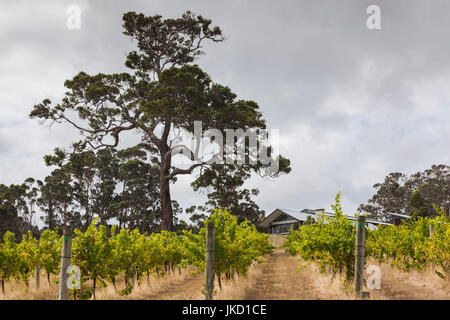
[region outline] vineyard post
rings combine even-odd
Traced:
[[[432,222],[429,226],[430,238],[434,237],[433,236],[434,229],[434,225]],[[434,268],[435,266],[434,261],[433,263],[433,258],[431,261],[431,267]]]
[[[356,228],[355,254],[355,261],[354,280],[354,284],[356,296],[359,297],[361,291],[363,287],[364,277],[363,278],[364,273],[365,257],[365,224],[366,218],[363,216],[358,216]]]
[[[39,289],[40,285],[40,264],[39,262],[40,258],[39,251],[40,245],[40,241],[41,240],[37,239],[36,246],[37,246],[38,256],[38,261],[36,267],[36,274],[35,278],[36,282],[36,289]]]
[[[206,227],[206,255],[205,260],[206,268],[206,275],[205,296],[206,300],[213,300],[214,282],[214,244],[215,240],[214,229],[214,222],[208,222]]]
[[[59,300],[68,300],[68,292],[67,281],[69,276],[67,272],[69,265],[70,267],[71,253],[72,234],[66,229],[64,229],[63,236],[61,256],[60,278],[59,281]]]

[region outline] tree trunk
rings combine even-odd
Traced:
[[[139,286],[140,274],[140,272],[138,271],[136,271],[136,281],[138,286]]]
[[[4,279],[1,279],[1,284],[3,296],[5,293]]]
[[[220,290],[222,290],[221,277],[220,273],[218,276],[218,282]]]
[[[162,226],[162,230],[173,231],[173,211],[170,192],[170,182],[168,178],[171,162],[170,156],[165,159],[162,155],[166,152],[161,152],[161,158],[160,181],[160,194]]]
[[[50,273],[47,272],[47,277],[48,283],[50,286]]]
[[[96,300],[96,278],[94,278],[93,281],[93,299]]]

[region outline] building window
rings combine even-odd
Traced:
[[[293,226],[293,224],[283,224],[279,225],[272,225],[272,233],[274,234],[285,233],[289,233],[290,231],[291,226]]]

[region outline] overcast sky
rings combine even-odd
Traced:
[[[240,98],[258,101],[270,129],[280,129],[280,152],[291,160],[292,172],[270,183],[257,177],[251,179],[249,186],[257,186],[261,192],[255,201],[268,213],[277,208],[300,210],[307,208],[328,208],[338,190],[342,191],[344,211],[350,215],[373,194],[373,186],[391,172],[413,173],[439,163],[449,164],[450,155],[450,41],[450,4],[449,0],[417,1],[365,1],[283,0],[279,1],[243,0],[118,1],[104,0],[80,1],[42,0],[36,1],[0,0],[0,184],[21,183],[27,177],[43,178],[51,171],[43,164],[43,156],[52,152],[54,147],[67,147],[78,138],[77,131],[66,125],[55,125],[50,129],[27,117],[33,106],[47,97],[58,102],[65,92],[63,83],[81,70],[91,73],[113,73],[125,71],[124,60],[127,52],[134,49],[134,45],[122,32],[122,14],[128,11],[142,12],[147,15],[161,14],[165,17],[179,17],[186,9],[209,18],[225,32],[226,42],[208,45],[198,63],[216,82],[229,86]],[[172,197],[184,207],[202,204],[206,198],[189,187],[190,177],[183,177],[172,187]],[[81,30],[69,30],[66,26],[68,5],[78,5],[83,9]],[[368,30],[366,9],[371,3],[381,7],[381,30]],[[134,137],[128,137],[121,146],[132,143]]]

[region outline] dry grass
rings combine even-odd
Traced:
[[[181,300],[200,299],[203,297],[201,292],[203,288],[203,279],[202,274],[193,275],[189,272],[195,270],[192,268],[188,268],[178,273],[178,271],[173,274],[167,275],[164,277],[159,277],[151,275],[148,281],[146,275],[138,284],[137,282],[131,294],[126,296],[119,296],[113,286],[109,285],[105,288],[99,288],[96,292],[96,298],[100,300],[119,300],[123,299],[144,300],[164,300],[168,299]],[[118,280],[117,289],[121,290],[124,286],[124,281],[121,276]]]
[[[407,272],[400,271],[389,264],[382,264],[379,265],[381,272],[381,290],[371,290],[371,294],[374,299],[386,300],[384,299],[395,300],[408,299],[412,300],[417,299],[423,300],[436,299],[450,299],[450,278],[444,279],[438,277],[432,268],[419,272],[415,270]],[[369,259],[368,264],[377,264]]]
[[[42,273],[40,284],[40,288],[36,290],[35,281],[33,277],[30,282],[29,288],[22,282],[16,280],[12,280],[5,283],[5,294],[3,295],[0,290],[0,300],[52,300],[56,299],[58,288],[54,278],[52,278],[49,284],[46,278]]]
[[[269,235],[269,240],[272,245],[276,248],[280,248],[282,244],[286,241],[286,235],[271,235],[273,234]]]
[[[172,299],[202,299],[203,279],[202,274],[193,275],[189,273],[195,269],[187,268],[180,273],[177,271],[163,277],[159,277],[155,275],[150,275],[149,280],[145,275],[140,281],[135,283],[135,286],[131,294],[124,296],[118,295],[118,291],[125,288],[124,276],[118,276],[116,282],[116,291],[111,283],[106,287],[98,287],[96,290],[96,300],[122,300],[127,299],[142,300],[153,299],[157,300]],[[0,292],[0,300],[51,300],[56,299],[58,291],[57,277],[52,275],[50,285],[44,274],[42,274],[40,287],[37,291],[35,287],[35,279],[31,278],[29,288],[22,282],[14,280],[5,283],[5,296]],[[91,288],[93,282],[89,281],[83,284],[83,288]]]

